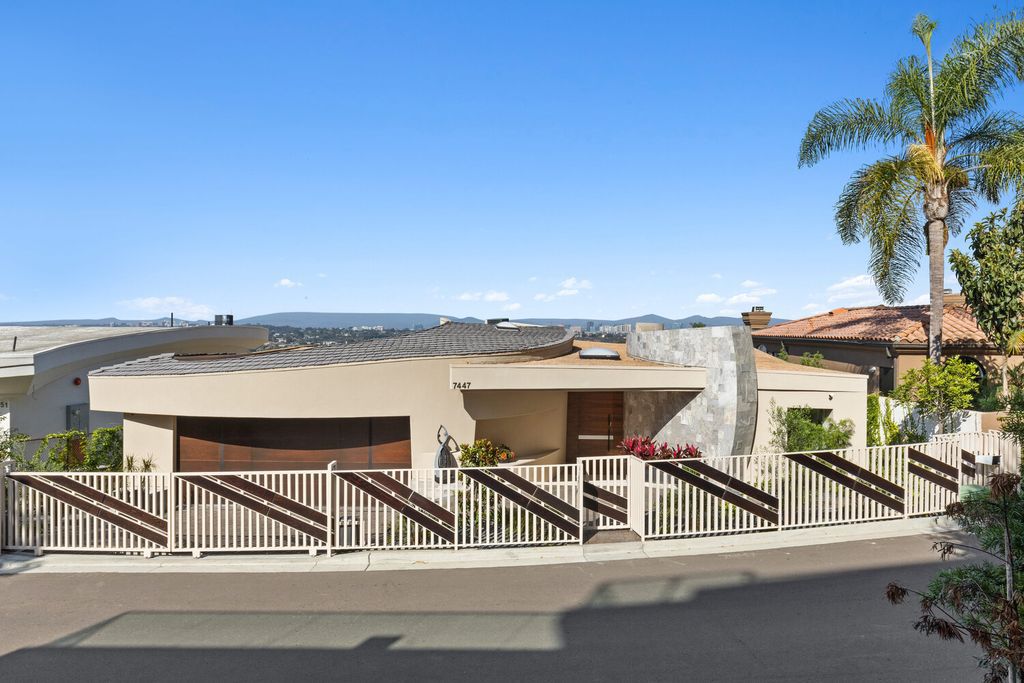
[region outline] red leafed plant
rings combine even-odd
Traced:
[[[662,460],[701,457],[702,453],[697,447],[691,444],[684,446],[676,445],[672,446],[664,442],[656,442],[649,436],[634,435],[624,438],[618,447],[624,452],[644,460]]]

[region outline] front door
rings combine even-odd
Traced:
[[[623,438],[623,392],[570,392],[567,398],[566,462],[573,463],[580,457],[609,455],[621,453],[618,447]]]

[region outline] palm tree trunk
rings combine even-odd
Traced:
[[[929,331],[929,358],[934,362],[939,363],[941,358],[943,312],[944,314],[944,223],[940,220],[932,220],[928,224],[929,260],[930,318]]]
[[[932,183],[926,189],[924,208],[929,260],[930,316],[929,333],[929,358],[936,363],[941,362],[942,328],[944,306],[945,232],[945,220],[948,214],[948,190],[943,183]]]

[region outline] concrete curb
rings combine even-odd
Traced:
[[[943,536],[959,531],[946,517],[879,522],[710,537],[584,545],[486,549],[352,552],[328,556],[269,554],[227,554],[207,555],[198,559],[185,555],[168,555],[151,557],[58,553],[38,556],[22,553],[0,554],[0,575],[40,573],[253,573],[382,571],[428,569],[471,569],[536,565],[602,562],[743,552],[898,537],[929,535]]]

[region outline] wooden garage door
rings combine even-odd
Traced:
[[[339,469],[394,468],[409,467],[412,463],[409,417],[392,417],[317,419],[200,418],[179,416],[177,424],[178,441],[177,470],[183,472],[314,469],[322,469],[335,460]]]
[[[623,438],[623,392],[569,392],[568,396],[566,441],[567,463],[575,462],[578,457],[596,456],[622,453],[618,448]]]

